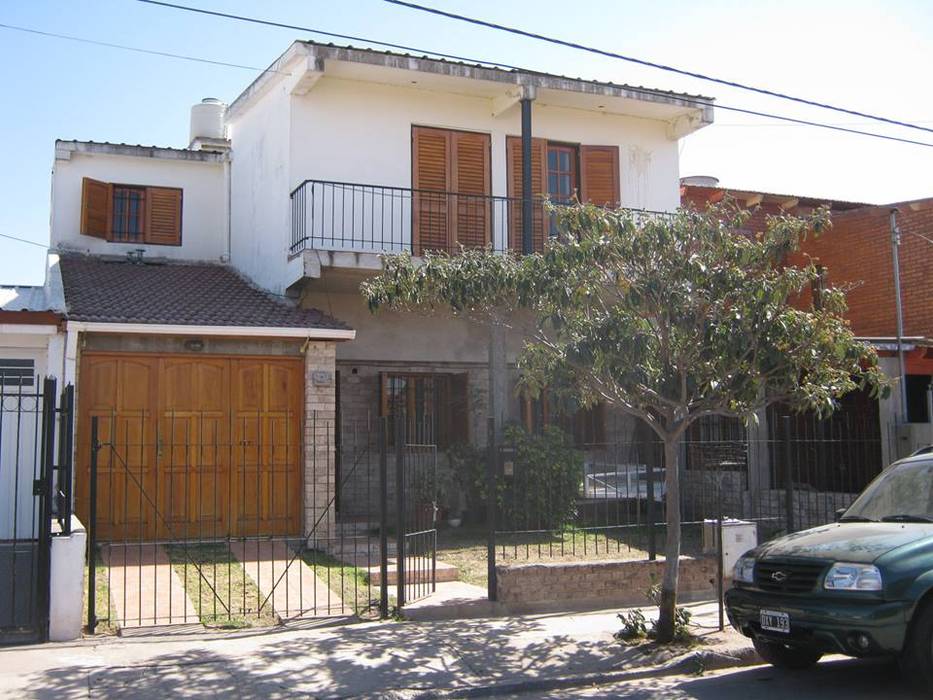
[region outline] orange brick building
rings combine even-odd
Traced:
[[[753,212],[746,225],[749,231],[763,230],[767,215],[781,214],[806,215],[819,206],[829,206],[833,227],[821,235],[807,240],[802,251],[824,267],[827,284],[847,289],[848,318],[856,335],[874,343],[882,356],[885,371],[896,377],[896,306],[891,238],[890,213],[894,210],[902,238],[899,251],[905,342],[908,403],[907,423],[930,423],[927,388],[933,378],[933,220],[933,198],[887,205],[874,205],[722,188],[704,178],[698,183],[685,177],[681,189],[681,205],[700,208],[728,197],[740,206]],[[930,442],[929,438],[917,435],[920,442]]]

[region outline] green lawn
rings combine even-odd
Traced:
[[[279,622],[269,603],[263,605],[264,597],[244,568],[224,543],[193,545],[166,545],[165,549],[179,579],[182,583],[198,614],[201,622],[207,627],[231,628],[258,627],[275,625]]]

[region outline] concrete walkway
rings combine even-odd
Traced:
[[[108,580],[113,608],[111,612],[113,623],[121,629],[153,626],[201,623],[198,614],[175,571],[164,548],[159,545],[108,544],[101,547],[103,561],[109,568]],[[105,611],[97,611],[100,616]]]
[[[340,596],[323,580],[283,541],[230,542],[230,550],[241,563],[248,576],[252,578],[274,612],[282,620],[320,616],[351,614],[352,610],[346,609]]]
[[[407,697],[428,689],[479,689],[492,685],[532,683],[570,675],[636,672],[669,660],[675,654],[646,656],[644,650],[621,645],[611,637],[620,625],[615,611],[436,622],[396,622],[366,623],[314,629],[283,629],[124,639],[90,639],[83,642],[0,649],[0,697],[35,698],[121,698],[192,697],[283,698],[305,695],[319,697],[377,696]],[[747,641],[733,633],[722,635],[700,628],[717,650],[745,650]],[[716,606],[708,604],[690,606],[698,625],[715,626]]]

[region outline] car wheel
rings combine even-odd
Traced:
[[[911,626],[909,635],[900,658],[900,664],[906,679],[918,686],[933,689],[933,604],[927,604],[919,611]]]
[[[791,670],[801,670],[809,668],[816,664],[823,655],[818,651],[808,647],[786,645],[779,642],[775,642],[762,639],[753,639],[753,644],[760,657],[769,664],[779,668]]]

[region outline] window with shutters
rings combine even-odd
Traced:
[[[127,242],[154,245],[182,245],[182,189],[176,188],[118,184],[84,178],[82,184],[82,196],[80,230],[81,234],[115,242]]]
[[[410,444],[433,445],[443,448],[468,441],[469,435],[467,373],[382,373],[380,380],[380,407],[381,415],[388,417],[390,426],[394,425],[394,419],[397,415],[404,421],[406,442]],[[389,442],[394,445],[395,441],[394,429],[390,427]]]
[[[416,255],[432,250],[455,252],[461,248],[482,248],[490,243],[492,226],[490,152],[490,138],[488,134],[418,126],[412,128],[413,248]]]
[[[145,188],[114,185],[113,190],[113,207],[111,229],[113,241],[141,242],[144,236]]]
[[[578,145],[553,142],[538,138],[532,138],[531,186],[533,199],[532,246],[535,251],[543,250],[545,239],[557,235],[554,219],[546,220],[543,203],[545,197],[557,204],[571,203],[577,198],[581,201],[614,208],[620,206],[620,189],[619,152],[617,146]],[[512,249],[518,252],[522,250],[523,185],[522,180],[522,139],[517,136],[508,136],[506,142],[508,181],[508,193],[511,200],[509,234]]]
[[[34,360],[28,359],[0,359],[0,388],[0,393],[7,391],[9,387],[18,388],[32,387],[35,383],[35,364]]]
[[[560,400],[551,392],[544,390],[535,397],[524,391],[520,394],[520,416],[521,422],[526,431],[533,434],[541,434],[546,426],[558,427],[572,437],[575,445],[582,448],[605,443],[605,411],[604,404],[598,403],[588,408],[582,408]]]

